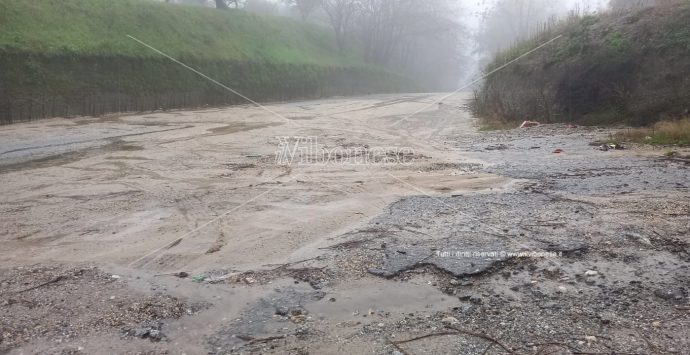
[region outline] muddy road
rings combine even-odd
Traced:
[[[690,353],[690,269],[690,203],[688,161],[645,147],[603,152],[589,144],[609,137],[611,129],[550,125],[512,131],[478,132],[473,117],[463,109],[468,95],[456,95],[440,105],[430,105],[440,94],[363,97],[216,109],[72,119],[56,119],[0,127],[0,209],[2,216],[0,263],[0,353],[124,353],[427,354]]]

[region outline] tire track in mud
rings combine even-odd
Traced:
[[[103,203],[85,206],[82,200],[68,202],[90,208],[104,206],[128,210],[106,228],[83,226],[86,235],[54,242],[56,250],[96,243],[96,248],[122,248],[101,259],[122,264],[154,250],[117,275],[137,275],[146,290],[165,283],[164,291],[209,300],[214,305],[208,312],[177,324],[177,332],[170,332],[173,343],[161,343],[162,348],[190,344],[209,353],[284,353],[299,349],[367,349],[369,353],[389,354],[388,336],[402,339],[430,332],[451,320],[461,320],[468,329],[486,331],[515,349],[550,337],[571,345],[575,341],[554,335],[553,329],[601,335],[597,342],[575,345],[590,353],[614,351],[643,353],[611,341],[622,328],[643,329],[661,345],[689,328],[681,323],[650,327],[651,320],[672,318],[674,299],[657,300],[656,287],[675,297],[674,284],[689,280],[679,260],[687,248],[679,236],[688,231],[676,222],[687,220],[685,205],[665,203],[648,196],[619,195],[606,206],[601,200],[551,193],[555,190],[582,189],[581,178],[614,179],[626,169],[598,170],[594,176],[569,176],[569,156],[554,157],[545,141],[541,150],[529,150],[535,138],[529,135],[522,144],[499,134],[479,134],[461,131],[470,126],[460,110],[425,111],[392,131],[386,126],[401,115],[387,115],[395,104],[381,107],[381,116],[315,119],[295,130],[268,126],[265,131],[207,136],[208,131],[180,138],[177,143],[207,137],[189,148],[182,144],[171,149],[146,141],[147,157],[160,157],[160,162],[123,159],[112,172],[82,171],[86,187],[98,186],[107,177],[141,193],[124,202],[103,197]],[[276,166],[266,135],[308,133],[326,136],[323,143],[338,147],[415,142],[420,158],[408,166],[328,167]],[[514,239],[539,249],[575,239],[589,246],[586,252],[573,243],[560,264],[547,260],[509,260],[493,265],[447,265],[432,252],[452,248],[508,248]],[[481,340],[438,338],[432,350],[410,342],[405,349],[415,353],[486,349]],[[172,276],[152,277],[152,271],[202,273],[214,281],[202,285]],[[634,219],[647,209],[655,211],[654,228],[639,228]],[[255,346],[237,337],[238,333],[248,340],[280,335],[280,339]],[[430,198],[387,175],[391,173],[431,194]],[[214,122],[206,128],[234,131],[229,122]],[[620,184],[604,185],[606,193],[629,191]],[[387,281],[368,271],[376,268],[391,272]],[[524,179],[540,183],[504,188],[512,182]],[[499,141],[509,149],[498,151],[484,149]],[[676,178],[657,181],[658,186],[673,186]],[[499,227],[499,232],[480,227],[481,222]],[[518,165],[532,161],[541,165],[527,169]],[[12,213],[33,216],[17,205]],[[584,271],[595,269],[601,277],[585,276]],[[659,260],[666,263],[660,275],[655,274]],[[158,182],[143,169],[166,178]],[[235,214],[220,213],[227,208],[239,208]],[[386,258],[401,261],[386,265]],[[452,145],[454,139],[468,144]],[[623,230],[620,217],[628,222]]]
[[[278,133],[297,134],[310,130],[318,135],[328,135],[324,143],[339,146],[362,143],[377,144],[417,142],[432,129],[439,131],[444,123],[432,114],[420,118],[419,124],[424,134],[415,136],[413,131],[400,140],[401,130],[392,132],[382,125],[378,116],[355,121],[333,118],[321,125],[312,119],[298,130],[290,131],[275,127],[248,135],[238,133],[225,140],[219,135],[208,140],[215,151],[204,151],[206,141],[193,145],[194,150],[159,162],[143,162],[150,170],[171,180],[161,183],[151,183],[151,175],[140,173],[142,180],[128,174],[115,176],[115,181],[126,182],[130,188],[140,187],[146,193],[123,207],[133,209],[163,209],[161,214],[127,214],[118,218],[112,229],[129,228],[120,235],[112,235],[113,242],[125,235],[137,243],[121,240],[122,246],[106,255],[105,260],[131,261],[152,249],[153,253],[130,265],[146,273],[151,270],[200,272],[221,265],[230,269],[255,269],[249,258],[262,264],[287,262],[329,252],[318,248],[327,246],[331,241],[325,239],[360,228],[402,198],[417,193],[390,177],[385,172],[414,177],[424,184],[436,183],[435,178],[449,173],[453,168],[434,169],[432,163],[455,163],[463,157],[457,152],[433,149],[425,142],[419,143],[419,160],[406,167],[348,167],[338,166],[326,169],[314,167],[278,167],[266,160],[265,138],[259,136]],[[226,172],[217,167],[224,156],[223,151],[254,154],[259,145],[261,158],[230,179],[217,178]],[[269,200],[245,206],[237,202],[272,190]],[[420,238],[428,237],[422,228],[406,226],[405,230]],[[219,213],[226,206],[240,207],[243,211],[232,216]],[[384,284],[388,296],[401,292],[398,283]],[[327,271],[304,277],[319,286],[319,278],[329,276]],[[74,238],[71,242],[93,242],[96,237],[108,238],[96,232],[84,239]],[[155,157],[157,140],[146,144],[146,153]],[[352,254],[343,249],[333,259],[340,263]],[[284,184],[265,184],[266,178],[276,175]],[[290,269],[287,273],[269,273],[268,278],[293,275],[298,272]],[[223,240],[227,245],[208,255],[218,241]],[[255,297],[237,299],[243,304],[257,301]],[[120,167],[141,165],[129,160]],[[192,138],[182,137],[177,141],[199,139],[196,133]],[[433,289],[424,291],[438,297],[440,293]],[[378,108],[384,111],[396,106],[390,104]],[[332,290],[343,292],[335,282]],[[371,290],[371,298],[379,295],[377,290]],[[311,291],[317,298],[325,292]],[[335,142],[335,133],[345,140]],[[257,177],[256,172],[265,170],[263,177]],[[138,224],[137,228],[127,227],[126,223]],[[433,157],[421,157],[431,150]],[[350,297],[357,298],[358,292],[353,290]],[[216,217],[221,219],[204,226]],[[416,305],[407,305],[404,309],[411,309]],[[185,149],[183,144],[173,149]],[[101,178],[92,175],[96,183]],[[247,148],[237,149],[243,143]],[[215,318],[214,324],[223,322]],[[365,283],[377,278],[370,277]],[[353,135],[345,134],[348,129]],[[381,247],[373,244],[367,247]]]

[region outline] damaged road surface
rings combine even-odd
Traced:
[[[96,118],[56,119],[0,127],[0,160],[2,221],[0,263],[0,353],[136,353],[159,354],[680,354],[690,353],[690,201],[688,164],[646,147],[602,151],[590,145],[613,132],[604,128],[545,125],[505,131],[477,132],[472,116],[461,109],[468,96],[460,94],[410,117],[409,113],[427,106],[442,95],[393,95],[275,104],[269,107],[283,118],[251,106]],[[286,143],[307,142],[317,150],[301,149],[309,159],[283,161]],[[330,161],[321,160],[323,151],[331,152]],[[377,151],[376,159],[362,160]]]

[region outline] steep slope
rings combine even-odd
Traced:
[[[307,25],[282,18],[267,18],[235,10],[223,11],[198,7],[173,5],[146,0],[41,0],[37,1],[5,0],[0,3],[0,108],[0,121],[9,122],[42,117],[91,114],[237,103],[242,100],[132,39],[130,35],[191,66],[221,82],[256,100],[270,100],[400,90],[406,82],[404,78],[376,67],[368,66],[357,53],[346,53],[339,51],[328,29]]]
[[[634,124],[646,124],[662,119],[687,114],[690,104],[690,4],[686,2],[627,12],[609,13],[570,19],[528,41],[520,43],[510,50],[500,54],[486,70],[492,70],[559,34],[563,37],[490,77],[478,93],[475,108],[478,114],[486,118],[513,121],[532,119],[548,122],[567,121],[596,124],[618,122]]]

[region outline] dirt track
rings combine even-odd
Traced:
[[[440,332],[448,325],[496,339],[519,353],[570,351],[647,353],[690,350],[688,316],[688,233],[690,229],[687,163],[660,158],[662,151],[639,149],[601,153],[587,144],[610,133],[606,130],[550,126],[505,132],[477,133],[460,94],[411,117],[407,116],[432,102],[437,95],[396,95],[269,105],[276,115],[252,106],[90,119],[59,119],[0,127],[1,210],[3,218],[0,285],[3,330],[0,349],[17,352],[119,352],[226,353],[231,352],[298,353],[484,353],[491,341],[469,334],[436,336],[392,346],[392,342]],[[319,148],[361,156],[375,151],[404,164],[342,162],[276,164],[276,155],[282,148],[279,137],[316,137]],[[499,252],[552,252],[556,257],[514,258]],[[130,304],[151,304],[151,316],[137,317]],[[500,255],[457,257],[454,252],[496,252]],[[148,328],[166,335],[160,342],[150,342]],[[486,354],[503,352],[495,342]],[[73,306],[71,299],[85,299],[83,307]],[[186,279],[170,275],[179,272],[190,274]]]

